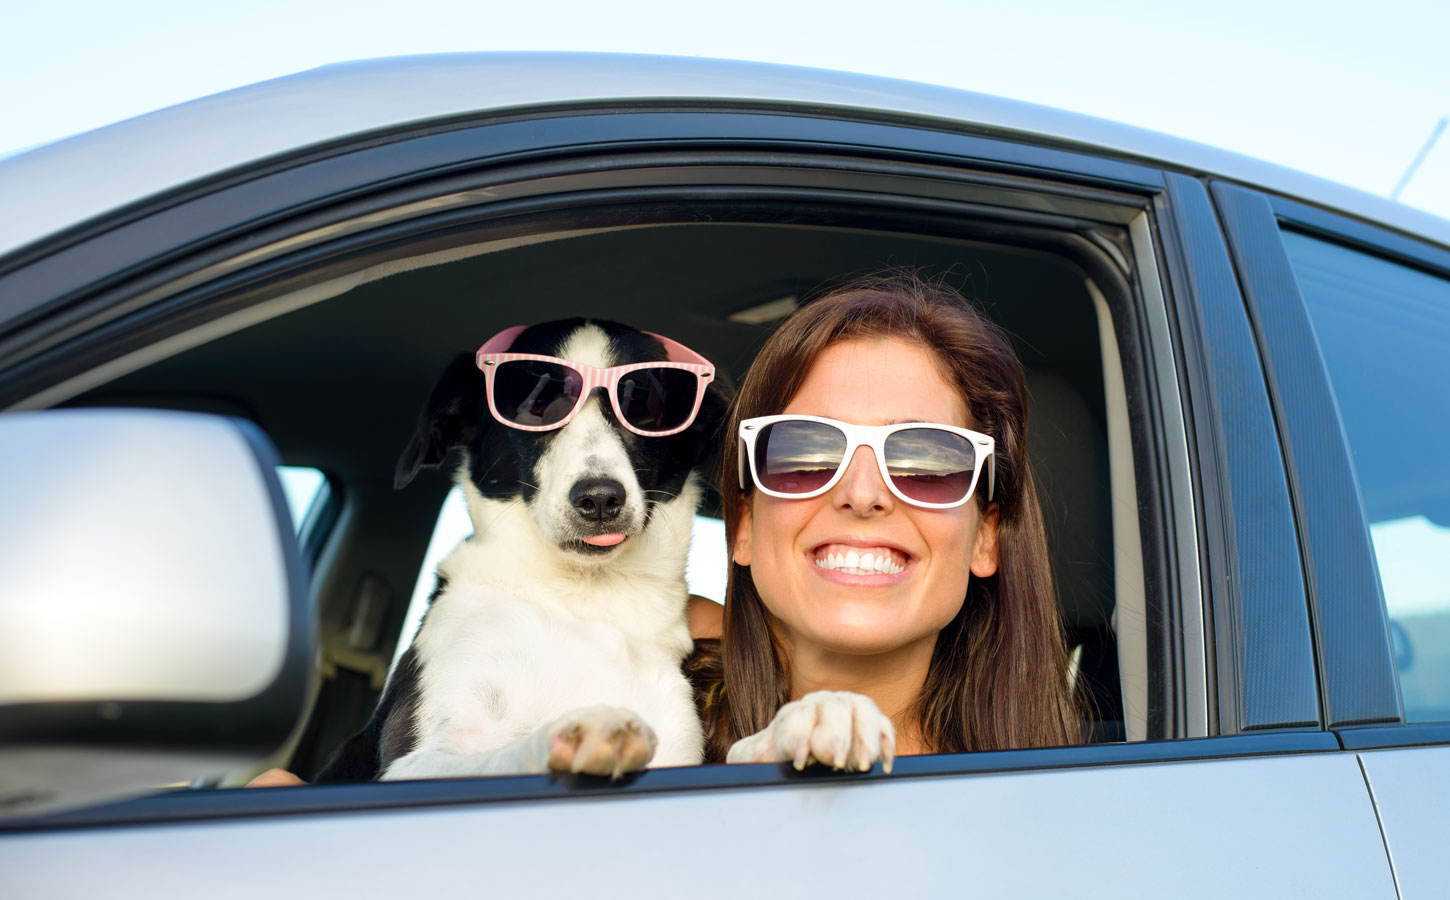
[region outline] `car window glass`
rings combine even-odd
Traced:
[[[426,552],[412,595],[394,656],[393,664],[411,644],[427,608],[428,601],[436,585],[436,570],[439,563],[462,540],[473,532],[462,490],[455,487],[446,496]],[[723,602],[728,571],[723,520],[696,514],[686,574],[687,586],[692,594]]]
[[[1444,576],[1444,561],[1450,558],[1450,469],[1443,461],[1450,442],[1450,417],[1444,414],[1450,382],[1450,281],[1314,238],[1286,232],[1285,241],[1326,362],[1350,445],[1368,517],[1387,607],[1407,721],[1450,721],[1450,583]]]
[[[295,532],[299,532],[309,510],[320,494],[326,484],[325,476],[319,470],[309,467],[279,466],[278,471],[287,501]]]

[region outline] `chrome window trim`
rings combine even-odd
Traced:
[[[1176,357],[1163,286],[1163,277],[1158,267],[1151,223],[1145,210],[1128,223],[1140,286],[1154,371],[1159,388],[1162,424],[1168,467],[1171,511],[1176,544],[1179,608],[1175,611],[1179,626],[1183,658],[1186,729],[1188,738],[1208,735],[1207,659],[1202,588],[1202,565],[1199,556],[1197,516],[1186,421]]]
[[[1130,742],[1147,740],[1150,705],[1147,601],[1143,568],[1142,537],[1139,521],[1137,478],[1134,465],[1130,418],[1121,351],[1107,301],[1097,284],[1090,277],[1085,283],[1096,313],[1103,372],[1115,581],[1112,626],[1117,652],[1119,682],[1125,739]]]

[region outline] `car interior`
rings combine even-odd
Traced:
[[[1124,570],[1114,536],[1139,527],[1114,511],[1114,492],[1133,498],[1135,476],[1112,471],[1109,445],[1127,434],[1130,411],[1120,389],[1122,365],[1107,306],[1126,305],[1127,278],[1103,278],[1099,252],[1045,233],[1039,239],[987,229],[906,228],[890,223],[738,215],[735,222],[664,216],[642,223],[622,214],[615,223],[594,227],[538,227],[531,235],[466,232],[392,251],[384,261],[308,269],[276,294],[254,324],[212,336],[73,397],[66,405],[142,406],[212,411],[247,418],[265,429],[287,465],[316,468],[327,480],[300,530],[320,617],[322,679],[309,720],[291,747],[269,762],[309,777],[371,713],[393,660],[414,583],[451,480],[443,471],[426,472],[403,490],[393,490],[393,468],[431,386],[448,361],[505,327],[575,316],[612,319],[672,337],[708,357],[730,380],[739,381],[774,322],[796,305],[848,276],[905,268],[944,280],[981,305],[1011,336],[1027,369],[1032,405],[1030,440],[1077,686],[1094,710],[1088,726],[1094,741],[1142,739],[1146,715],[1126,679],[1147,677],[1141,609],[1119,599],[1142,594],[1143,572]]]

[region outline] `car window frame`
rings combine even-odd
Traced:
[[[1244,656],[1229,650],[1254,610],[1240,604],[1269,592],[1213,589],[1216,584],[1237,585],[1234,557],[1252,530],[1224,528],[1226,516],[1251,523],[1255,508],[1242,488],[1231,511],[1223,508],[1219,487],[1236,462],[1230,443],[1207,433],[1211,422],[1221,429],[1228,405],[1207,386],[1227,362],[1203,356],[1204,311],[1211,308],[1234,335],[1234,352],[1253,352],[1233,309],[1238,296],[1226,251],[1203,261],[1192,251],[1219,229],[1201,182],[1183,175],[1075,149],[1039,146],[912,123],[846,120],[759,110],[623,113],[604,118],[592,109],[460,124],[452,130],[397,135],[363,149],[314,154],[291,169],[278,160],[248,179],[237,172],[157,201],[154,210],[128,210],[113,223],[93,223],[59,238],[41,273],[9,264],[0,284],[25,286],[33,303],[0,323],[9,341],[43,316],[55,319],[47,344],[20,365],[32,376],[68,335],[138,326],[149,316],[169,330],[201,325],[199,293],[157,294],[166,284],[230,277],[214,267],[227,265],[242,238],[252,249],[285,242],[371,212],[368,196],[321,196],[317,191],[348,191],[361,168],[376,183],[413,183],[435,190],[434,178],[453,177],[456,166],[479,163],[479,129],[507,127],[522,147],[565,129],[572,116],[592,116],[590,154],[667,135],[675,143],[678,124],[690,124],[693,146],[712,146],[746,125],[754,129],[751,145],[760,148],[826,148],[833,153],[864,153],[883,159],[911,159],[1035,179],[1051,185],[1118,191],[1138,199],[1137,219],[1146,223],[1138,247],[1154,260],[1169,319],[1166,348],[1145,337],[1141,344],[1170,362],[1172,384],[1147,359],[1123,360],[1145,368],[1147,392],[1173,395],[1132,398],[1153,420],[1181,404],[1189,439],[1189,476],[1192,480],[1194,566],[1161,565],[1148,591],[1163,591],[1182,603],[1197,604],[1206,633],[1192,636],[1218,655],[1207,704],[1216,705],[1211,728],[1218,736],[1195,740],[1030,750],[902,760],[898,773],[930,775],[1286,752],[1317,752],[1339,748],[1332,737],[1296,718],[1239,720],[1244,685],[1262,681],[1286,651],[1301,657],[1309,650],[1284,633]],[[736,783],[798,783],[776,767],[737,769],[705,766],[685,772],[646,772],[637,784],[704,788]],[[1185,734],[1191,714],[1181,708],[1187,683],[1183,649],[1166,641],[1155,664],[1162,667],[1159,733]],[[1141,501],[1149,517],[1171,518],[1160,447],[1137,462]],[[508,799],[510,779],[489,779],[461,794]],[[59,262],[84,258],[93,241],[107,251],[91,257],[115,268],[68,268]],[[181,250],[165,251],[184,223],[195,229],[199,217],[206,223]],[[1134,439],[1158,447],[1169,432],[1160,422]],[[116,256],[128,242],[137,259],[156,254],[145,270]],[[1140,321],[1114,322],[1129,335],[1151,329]],[[554,781],[534,775],[529,790],[552,791]],[[69,361],[72,372],[96,362],[83,353]],[[391,798],[422,797],[435,788],[419,787],[416,794],[395,790]],[[1163,523],[1161,544],[1172,544],[1172,523]],[[1277,734],[1238,734],[1249,729],[1286,729]],[[1276,538],[1272,552],[1280,563],[1285,542]],[[1217,518],[1216,529],[1203,525],[1205,513]],[[185,801],[155,799],[158,808]],[[225,802],[267,805],[260,799]],[[1134,284],[1134,304],[1144,303]]]
[[[238,257],[237,238],[250,246],[249,263],[310,229],[330,228],[380,212],[374,201],[386,192],[383,209],[398,210],[408,205],[396,188],[436,181],[461,167],[584,150],[599,152],[639,145],[661,136],[660,123],[669,122],[669,141],[678,149],[719,145],[724,134],[738,144],[743,133],[754,147],[876,148],[884,157],[973,160],[990,170],[1026,172],[1057,167],[1073,157],[1066,151],[926,128],[814,115],[786,109],[771,114],[770,104],[753,104],[749,111],[690,109],[661,112],[621,110],[614,104],[580,104],[565,109],[491,114],[448,122],[411,123],[319,148],[310,148],[184,185],[95,221],[82,222],[0,258],[0,358],[38,356],[51,344],[50,336],[33,332],[22,342],[6,332],[45,316],[76,327],[119,303],[96,288],[125,280],[124,294],[133,296],[206,268],[208,263],[223,266]],[[1151,188],[1160,180],[1154,168],[1088,155],[1062,170],[1103,187]],[[436,186],[429,185],[423,193],[437,196]]]

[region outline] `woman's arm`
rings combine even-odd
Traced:
[[[262,773],[248,783],[246,787],[265,787],[306,785],[307,783],[291,772],[278,768],[273,768]]]
[[[692,638],[698,640],[704,638],[721,638],[723,633],[723,606],[715,601],[695,595],[690,595],[687,606],[687,617]]]

